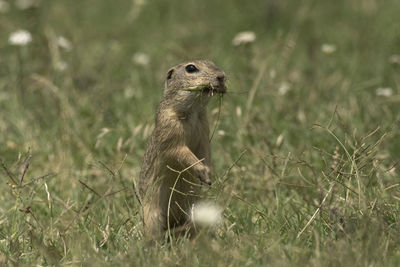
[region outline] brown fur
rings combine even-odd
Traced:
[[[181,229],[190,224],[188,216],[190,209],[197,199],[201,184],[211,184],[210,175],[211,152],[209,138],[209,128],[206,107],[210,96],[216,93],[225,93],[226,89],[224,82],[225,74],[210,61],[204,60],[198,60],[180,64],[170,69],[165,83],[164,96],[158,107],[155,120],[155,128],[152,134],[145,153],[139,178],[139,194],[142,200],[144,216],[145,233],[148,237],[156,238],[163,234],[168,228]],[[188,65],[193,65],[198,71],[192,72],[188,71]],[[172,187],[176,188],[172,193]]]

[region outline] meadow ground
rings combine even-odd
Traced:
[[[291,1],[287,0],[178,1],[116,0],[56,1],[0,0],[0,7],[0,237],[0,265],[34,265],[229,266],[400,266],[400,260],[400,16],[400,0]],[[192,58],[209,58],[227,72],[229,93],[219,102],[217,97],[210,104],[211,129],[216,129],[212,140],[214,175],[214,184],[203,196],[223,208],[223,222],[213,230],[204,231],[194,240],[175,240],[163,245],[146,246],[143,240],[140,207],[131,187],[138,174],[147,139],[152,129],[155,109],[161,97],[164,76],[170,66]],[[253,31],[257,39],[235,46],[231,42],[241,31]],[[21,29],[30,32],[16,36],[12,34]]]

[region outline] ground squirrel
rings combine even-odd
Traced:
[[[145,232],[145,236],[155,237],[160,236],[168,229],[176,229],[193,230],[189,219],[190,209],[197,200],[201,184],[211,184],[210,169],[211,152],[210,148],[209,129],[206,107],[210,97],[216,94],[222,94],[226,93],[225,80],[225,73],[212,62],[207,60],[198,60],[180,64],[170,69],[167,74],[163,98],[158,107],[155,118],[155,126],[145,153],[139,177],[139,195],[142,201]],[[179,177],[177,171],[181,172]]]

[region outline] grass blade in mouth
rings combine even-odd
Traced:
[[[211,87],[208,85],[202,85],[195,87],[191,87],[187,89],[184,89],[185,91],[198,92],[206,91],[211,90]]]

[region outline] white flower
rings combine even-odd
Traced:
[[[250,31],[243,31],[245,32],[240,32],[237,34],[236,35],[232,41],[232,44],[235,46],[239,46],[239,45],[251,43],[255,41],[256,39],[256,35],[254,32]]]
[[[323,53],[330,54],[331,54],[335,52],[337,48],[336,47],[334,44],[324,44],[321,46],[321,50]]]
[[[59,71],[64,71],[68,68],[68,64],[64,61],[60,60],[61,61],[57,61],[54,66],[55,69]]]
[[[124,91],[124,97],[128,99],[133,97],[135,94],[135,89],[132,87],[129,86],[125,88]]]
[[[0,0],[0,13],[7,13],[9,10],[9,3],[2,0]]]
[[[272,69],[273,70],[270,70],[269,74],[271,79],[275,79],[275,78],[277,74],[276,70]]]
[[[58,36],[60,37],[57,37],[57,45],[62,48],[68,51],[70,51],[72,48],[71,42],[69,40],[62,36]]]
[[[17,8],[23,10],[35,7],[38,7],[40,3],[40,0],[16,0],[15,4]]]
[[[306,120],[306,116],[303,110],[299,110],[297,115],[297,119],[301,122],[305,122]]]
[[[227,135],[225,131],[223,130],[218,130],[217,133],[219,136],[226,136]]]
[[[242,110],[240,106],[237,106],[236,109],[236,113],[237,117],[241,117],[242,113]]]
[[[136,65],[143,66],[147,66],[150,62],[150,58],[146,53],[140,52],[138,52],[133,55],[132,60]]]
[[[221,223],[222,219],[222,209],[214,204],[207,202],[199,202],[194,205],[191,211],[191,219],[194,223],[199,225],[202,226],[214,226],[220,223]]]
[[[400,55],[394,54],[395,55],[391,55],[389,59],[389,62],[393,64],[397,64],[400,65]]]
[[[281,95],[285,95],[291,88],[289,83],[287,82],[282,82],[279,88],[278,89],[278,94]]]
[[[378,96],[389,97],[393,95],[393,91],[392,88],[388,88],[389,87],[385,88],[377,88],[376,91],[376,95]]]
[[[277,139],[276,144],[277,147],[280,147],[284,139],[284,138],[283,134],[280,134]]]
[[[10,34],[9,39],[9,43],[12,45],[20,46],[24,46],[28,44],[32,41],[32,38],[31,33],[25,30],[19,30]]]

